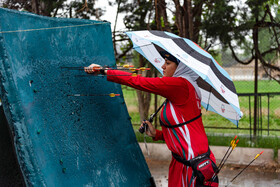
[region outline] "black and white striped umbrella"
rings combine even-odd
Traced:
[[[238,98],[235,87],[229,75],[215,60],[211,55],[196,44],[190,40],[186,39],[165,31],[136,31],[132,32],[126,32],[132,41],[134,46],[134,49],[142,55],[155,66],[156,69],[162,74],[162,70],[161,66],[164,64],[164,60],[158,52],[163,49],[173,55],[199,76],[199,77],[196,81],[201,93],[201,102],[202,106],[209,110],[221,115],[231,121],[238,126],[238,122],[243,115],[240,109]]]

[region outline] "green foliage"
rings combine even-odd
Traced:
[[[133,0],[131,1],[123,1],[119,10],[120,13],[124,13],[126,14],[124,18],[124,23],[127,29],[132,30],[140,30],[147,29],[147,25],[146,21],[148,14],[148,13],[152,6],[152,1],[141,0],[135,1],[137,0]]]
[[[34,0],[36,1],[28,0],[24,1],[20,0],[4,0],[3,3],[3,7],[11,9],[22,10],[23,10],[39,14],[40,15],[56,17],[71,17],[87,19],[91,18],[92,16],[98,19],[104,14],[104,10],[100,8],[95,8],[95,5],[97,0],[87,0],[87,4],[85,4],[85,1],[78,1],[56,0]],[[37,13],[36,10],[32,10],[32,4],[37,3],[38,11]]]
[[[207,6],[203,15],[203,19],[202,30],[207,33],[208,36],[215,38],[219,38],[222,43],[226,44],[230,41],[235,40],[239,42],[238,45],[244,42],[249,33],[252,29],[255,23],[255,17],[258,16],[264,15],[265,7],[267,4],[271,5],[276,5],[279,1],[274,1],[265,0],[263,1],[247,0],[243,6],[243,7],[239,6],[235,7],[232,4],[230,0],[219,0],[209,6]],[[237,4],[242,1],[236,0],[234,2]]]
[[[96,8],[95,5],[97,0],[87,0],[87,6],[85,6],[85,1],[80,2],[78,1],[72,1],[68,4],[65,5],[65,8],[71,10],[69,9],[73,9],[75,13],[74,17],[76,18],[89,19],[92,17],[95,17],[95,19],[99,20],[102,15],[103,15],[105,11],[100,8]]]
[[[264,10],[266,5],[272,6],[277,5],[279,5],[279,0],[257,0],[259,1],[255,0],[247,0],[245,3],[250,7],[253,18],[257,18],[256,17],[261,15],[262,13],[263,15],[263,10]]]
[[[124,13],[125,15],[124,20],[123,20],[125,25],[128,30],[143,30],[147,29],[147,25],[148,13],[151,11],[152,7],[152,1],[140,0],[134,0],[130,1],[126,0],[118,0],[117,3],[120,3],[119,12],[120,13]],[[132,60],[134,65],[137,66],[139,65],[139,54],[134,51],[131,53],[127,53]],[[124,54],[127,50],[127,49],[132,48],[132,43],[130,42],[122,42],[121,46],[121,50]],[[121,36],[121,39],[123,39],[126,37],[127,40],[127,36]],[[156,24],[154,23],[153,23],[149,26],[153,26]]]
[[[163,17],[160,18],[161,22],[161,27],[164,28],[165,28],[164,20]]]
[[[230,5],[230,0],[217,0],[216,2],[205,8],[205,12],[203,14],[203,19],[201,28],[207,35],[212,37],[214,38],[218,38],[225,43],[230,40],[231,40],[231,37],[227,34],[232,31],[232,27],[236,24],[235,22],[236,12],[235,14],[233,5]]]

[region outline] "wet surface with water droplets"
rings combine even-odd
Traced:
[[[280,165],[275,164],[268,166],[250,166],[234,180],[232,184],[228,185],[231,187],[269,187],[280,186]],[[157,187],[168,187],[168,172],[170,161],[163,161],[153,160],[146,157],[146,160],[152,175],[154,177]],[[245,166],[233,165],[227,165],[222,168],[221,172],[219,175],[219,179],[220,181],[219,186],[222,187],[226,186]]]

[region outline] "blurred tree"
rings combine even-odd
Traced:
[[[235,60],[240,63],[246,65],[254,61],[255,63],[255,67],[254,106],[254,136],[256,136],[257,129],[258,111],[258,63],[260,62],[266,72],[266,74],[275,80],[280,84],[280,69],[279,65],[275,64],[271,61],[271,56],[277,57],[277,61],[279,60],[278,55],[280,51],[279,34],[280,36],[280,24],[277,16],[280,10],[278,4],[280,0],[246,0],[243,5],[241,1],[234,0],[235,3],[239,3],[234,6],[228,1],[224,4],[225,1],[218,0],[214,6],[220,6],[220,8],[210,10],[211,14],[205,18],[204,30],[210,37],[219,38],[225,48],[229,48]],[[237,54],[237,51],[243,50],[245,46],[246,52],[250,51],[246,60],[240,59]]]
[[[146,30],[150,28],[149,20],[151,16],[153,8],[152,4],[152,0],[146,1],[148,0],[134,0],[130,1],[126,0],[116,0],[115,2],[111,2],[112,5],[117,4],[117,11],[116,20],[119,13],[125,13],[124,23],[127,29],[132,30]],[[114,27],[113,34],[113,41],[115,48],[115,54],[117,61],[126,61],[123,58],[128,56],[128,52],[130,52],[132,48],[132,42],[127,42],[122,45],[120,52],[118,52],[116,42],[124,41],[124,40],[128,41],[128,37],[121,32],[116,32]],[[147,119],[149,112],[150,105],[151,99],[151,93],[136,90],[137,94],[139,111],[140,115],[140,119]],[[138,59],[138,63],[137,63],[140,67],[149,66],[151,67],[151,64],[146,62],[148,61],[142,57],[144,56],[137,54],[134,58]],[[152,72],[150,71],[146,71],[144,76],[152,77]],[[115,24],[116,26],[116,21]]]
[[[235,0],[236,5],[235,6],[228,0],[217,0],[212,8],[207,11],[203,19],[202,30],[208,36],[220,40],[224,48],[229,48],[235,60],[240,63],[246,65],[252,62],[257,58],[267,72],[274,72],[274,74],[269,73],[269,75],[275,75],[271,77],[280,83],[280,68],[278,64],[273,64],[273,60],[279,55],[280,49],[279,39],[280,35],[279,12],[280,10],[278,6],[279,0],[247,0],[243,5],[241,0]],[[241,50],[246,51],[246,60],[240,58],[237,54]],[[273,7],[272,11],[270,7]]]
[[[201,32],[202,25],[204,22],[203,18],[214,8],[218,9],[223,7],[223,0],[217,0],[221,3],[216,6],[215,7],[216,1],[212,0],[205,1],[203,0],[182,0],[184,1],[176,0],[137,0],[118,0],[110,2],[113,5],[117,5],[117,16],[120,12],[125,14],[124,21],[123,19],[125,25],[128,30],[162,30],[172,32],[186,38],[188,38],[204,47],[208,45],[207,40],[207,35]],[[127,38],[122,32],[117,32],[114,28],[113,35],[113,41],[115,48],[115,53],[117,61],[122,61],[131,54],[132,45]],[[143,93],[138,92],[138,97],[141,119],[147,118],[149,107],[150,96]],[[146,65],[146,60],[139,56],[139,65],[142,66]],[[117,42],[121,43],[121,50],[117,49]],[[175,19],[168,19],[168,15],[173,17]]]
[[[95,17],[95,19],[99,20],[102,15],[104,14],[104,10],[95,7],[97,0],[84,0],[80,2],[75,1],[63,0],[3,0],[3,7],[6,8],[19,10],[23,10],[35,13],[35,14],[52,17],[64,17],[77,18],[88,19],[91,17]]]

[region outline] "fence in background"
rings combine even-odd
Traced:
[[[280,92],[268,92],[266,93],[258,93],[257,96],[258,100],[257,109],[256,128],[255,126],[256,135],[259,136],[267,135],[267,136],[271,135],[271,132],[279,132],[280,135]],[[250,137],[251,138],[254,134],[254,98],[255,94],[253,93],[240,93],[238,95],[241,102],[240,103],[242,107],[241,109],[245,114],[245,115],[249,116],[249,126],[247,127],[238,127],[239,130],[242,130],[249,131]],[[205,128],[214,129],[237,129],[234,127],[229,127],[221,126],[217,127],[211,126],[205,126]]]

